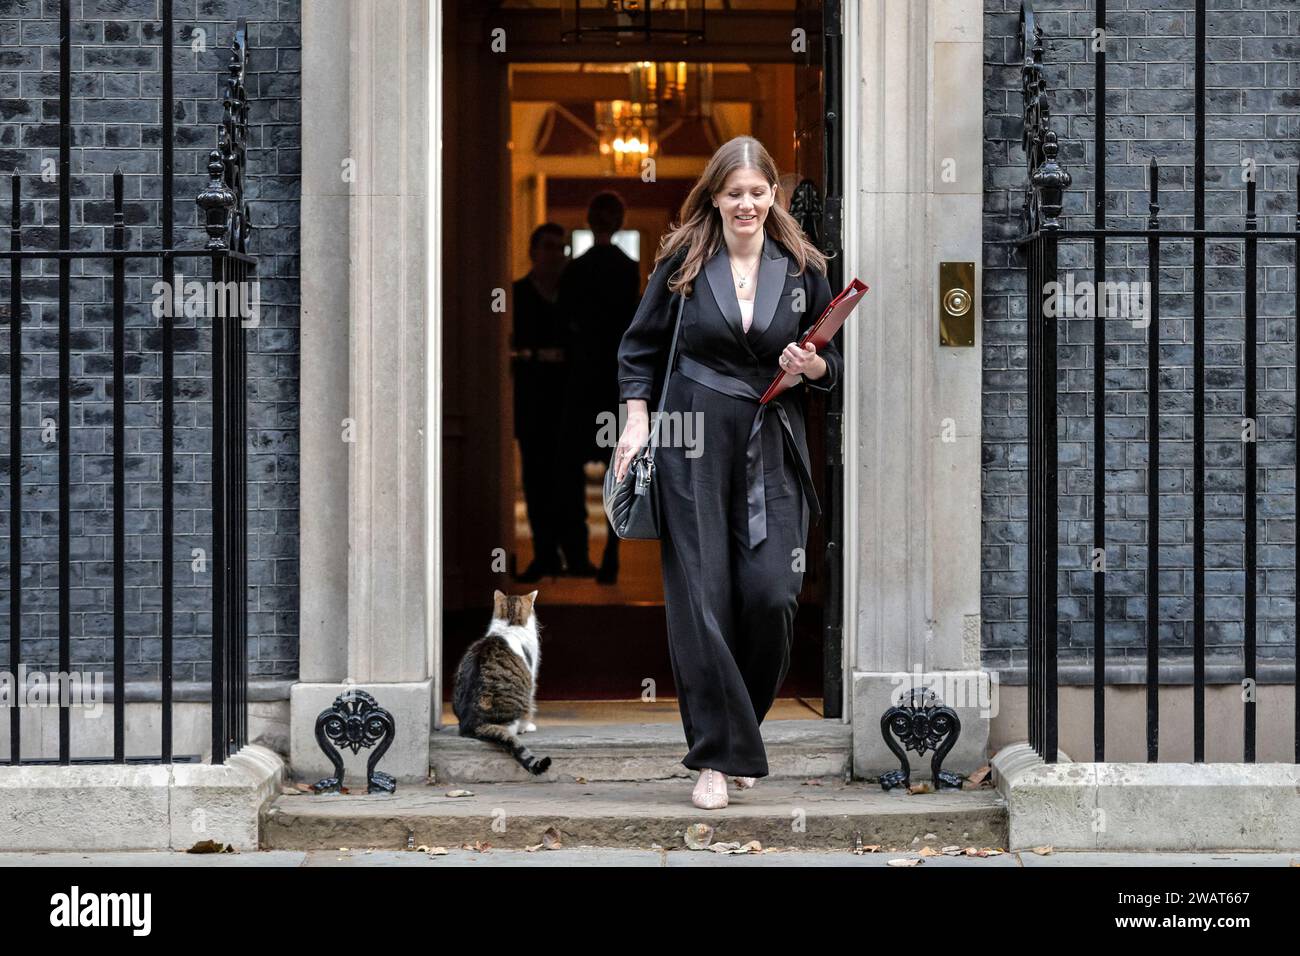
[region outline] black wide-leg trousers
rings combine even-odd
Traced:
[[[764,777],[769,771],[759,726],[771,706],[789,668],[794,618],[804,573],[809,512],[776,415],[765,415],[762,439],[768,537],[755,548],[749,549],[746,486],[746,444],[758,407],[754,402],[721,394],[678,373],[670,377],[665,411],[679,413],[663,420],[655,461],[661,508],[661,552],[670,657],[688,749],[682,764],[693,770],[711,769],[730,775]],[[676,429],[677,422],[688,420],[696,425]]]

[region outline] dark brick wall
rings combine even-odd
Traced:
[[[1001,669],[1025,664],[1027,576],[1024,272],[1009,240],[1017,234],[1024,178],[1016,0],[985,0],[985,207],[982,609],[984,662]],[[1300,2],[1296,0],[1211,0],[1207,24],[1207,216],[1209,228],[1242,228],[1246,206],[1241,161],[1252,158],[1258,163],[1260,229],[1293,229],[1300,120]],[[1142,227],[1147,215],[1147,163],[1159,160],[1162,224],[1191,227],[1193,169],[1194,4],[1189,0],[1113,0],[1108,4],[1107,213],[1113,227]],[[1243,444],[1240,438],[1244,404],[1244,265],[1241,243],[1209,242],[1206,249],[1207,637],[1210,662],[1240,663],[1244,628]],[[1295,346],[1293,246],[1280,243],[1259,246],[1258,454],[1259,656],[1262,661],[1295,661]],[[1106,500],[1108,661],[1139,664],[1145,660],[1146,577],[1147,331],[1122,318],[1106,319]],[[1192,283],[1190,243],[1163,246],[1161,276],[1161,645],[1171,659],[1188,660],[1192,637]],[[1091,657],[1095,608],[1089,561],[1092,548],[1093,322],[1088,319],[1062,319],[1060,329],[1060,601],[1062,655],[1082,661]],[[1074,178],[1066,203],[1067,225],[1091,227],[1093,203],[1093,59],[1089,40],[1095,17],[1091,0],[1037,0],[1047,42],[1045,60],[1062,160]],[[1113,243],[1107,251],[1107,279],[1147,280],[1146,244]],[[1079,244],[1062,249],[1062,278],[1092,279],[1092,247]]]
[[[175,0],[175,90],[177,246],[200,247],[204,239],[193,200],[206,182],[204,170],[220,119],[222,81],[236,18],[249,20],[251,59],[247,86],[252,104],[248,193],[256,229],[251,247],[259,262],[261,317],[248,335],[250,674],[253,679],[292,678],[297,674],[298,272],[300,138],[300,0]],[[73,246],[98,249],[110,244],[112,170],[124,170],[129,248],[161,248],[161,13],[159,0],[75,0],[73,7]],[[72,278],[72,656],[74,667],[96,669],[112,659],[112,448],[111,285],[101,264],[78,264]],[[127,677],[157,680],[160,655],[160,332],[152,307],[157,261],[132,263],[127,286]],[[33,264],[24,281],[23,527],[23,661],[34,667],[58,662],[58,448],[42,441],[41,419],[57,417],[57,269]],[[58,157],[59,4],[50,0],[0,0],[0,171],[20,170],[24,176],[23,239],[29,249],[57,246],[58,183],[41,181],[42,160]],[[207,680],[210,627],[210,574],[191,571],[190,548],[210,549],[210,323],[203,319],[177,319],[175,499],[176,557],[176,680]],[[0,535],[7,542],[14,509],[9,497],[9,367],[12,331],[6,266],[0,297]],[[8,545],[4,546],[0,613],[0,660],[8,664]],[[3,216],[8,220],[8,176],[3,176]]]

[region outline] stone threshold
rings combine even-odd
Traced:
[[[649,781],[693,778],[696,773],[680,763],[688,750],[680,722],[648,723],[563,724],[538,727],[538,731],[521,735],[520,739],[535,755],[552,757],[549,771],[538,779],[531,776],[503,749],[485,742],[460,736],[455,725],[438,729],[431,735],[429,751],[430,774],[435,781],[452,780],[465,782],[586,781]],[[848,777],[852,766],[852,726],[837,720],[766,720],[761,728],[768,757],[770,778]]]

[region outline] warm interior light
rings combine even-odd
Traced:
[[[655,133],[657,106],[653,103],[645,103],[626,100],[596,102],[596,122],[598,134],[599,154],[605,159],[607,171],[615,175],[628,175],[637,173],[642,159],[656,152]]]

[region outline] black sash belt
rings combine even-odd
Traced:
[[[767,536],[763,454],[761,434],[767,411],[772,408],[781,422],[783,438],[795,462],[802,490],[814,515],[820,517],[821,511],[811,477],[799,448],[785,409],[779,400],[759,405],[746,445],[747,504],[749,548],[756,548]],[[725,395],[758,403],[771,380],[769,376],[746,378],[723,374],[683,354],[678,357],[677,371],[699,384]]]

